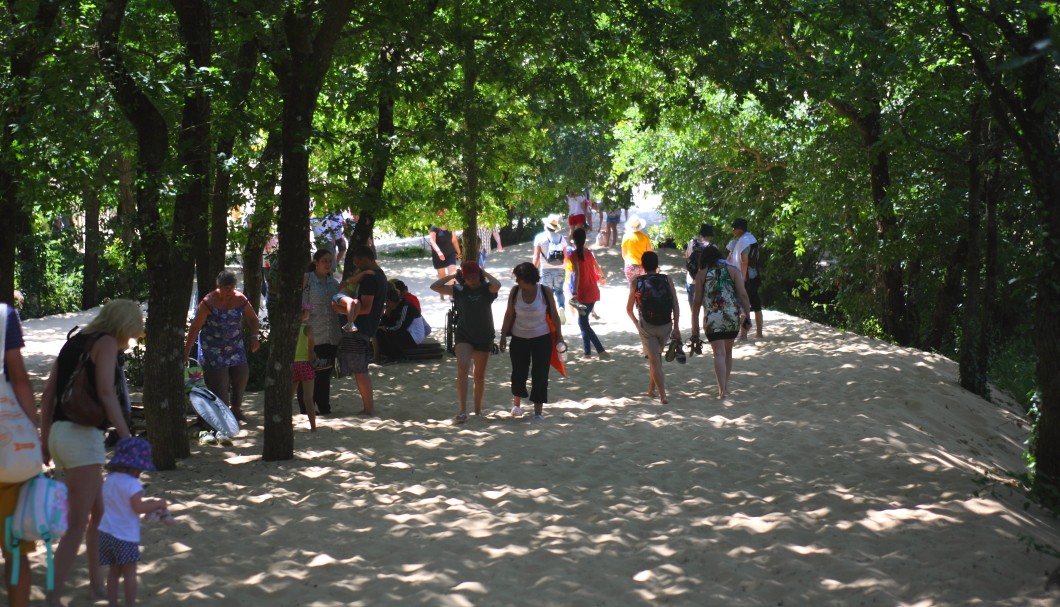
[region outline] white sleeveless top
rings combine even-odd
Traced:
[[[543,295],[543,288],[539,285],[535,299],[530,304],[524,301],[521,290],[516,286],[515,301],[515,319],[511,329],[511,334],[520,338],[529,339],[538,337],[550,333],[546,318],[548,307]]]

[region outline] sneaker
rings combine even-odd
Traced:
[[[224,433],[218,432],[214,434],[216,439],[221,445],[230,446],[234,445],[233,439]]]
[[[355,326],[353,322],[348,322],[342,326],[342,331],[350,333],[358,331],[357,327]]]
[[[214,445],[218,442],[213,432],[205,430],[200,431],[198,441],[200,445]]]
[[[602,360],[610,360],[611,358],[610,354],[606,351],[602,351],[598,353],[598,357]]]
[[[544,420],[545,418],[543,414],[535,414],[533,418],[535,420]]]
[[[511,415],[516,418],[521,417],[523,414],[522,408],[519,406],[513,406],[511,410]]]

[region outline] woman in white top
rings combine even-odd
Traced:
[[[516,281],[516,286],[512,288],[502,326],[499,348],[501,352],[505,351],[507,338],[511,336],[510,358],[512,365],[511,383],[513,396],[512,416],[517,417],[522,415],[521,403],[523,398],[529,397],[534,406],[534,419],[543,420],[543,405],[547,400],[547,388],[552,348],[552,338],[546,315],[550,317],[557,333],[558,342],[563,342],[562,329],[552,290],[539,284],[540,275],[533,263],[525,262],[516,266],[512,273]],[[528,377],[532,380],[529,393],[526,387]]]

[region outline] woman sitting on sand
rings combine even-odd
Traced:
[[[719,391],[719,399],[726,398],[728,382],[732,369],[732,357],[733,343],[739,332],[742,319],[748,319],[750,312],[750,304],[739,270],[724,260],[719,250],[713,244],[703,248],[694,289],[695,295],[692,313],[692,341],[699,342],[699,310],[703,308],[703,325],[714,354],[714,365]]]

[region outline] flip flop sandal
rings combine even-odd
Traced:
[[[676,352],[675,341],[671,340],[668,346],[667,350],[665,354],[665,362],[671,362],[675,359],[677,350]]]

